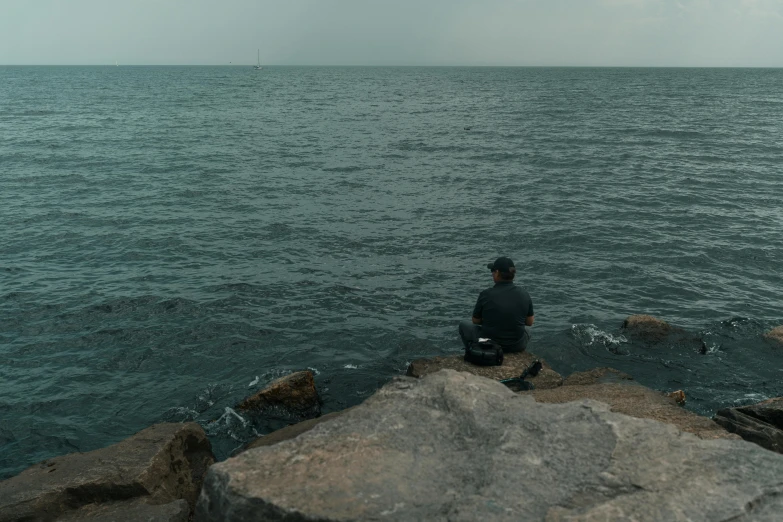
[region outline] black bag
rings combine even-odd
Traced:
[[[465,351],[464,360],[471,363],[482,366],[491,366],[502,365],[503,361],[503,351],[501,346],[497,343],[491,340],[485,341],[474,341],[469,343]]]

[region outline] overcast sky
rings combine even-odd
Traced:
[[[217,64],[254,64],[259,47],[264,65],[540,65],[607,66],[783,66],[783,0],[220,0],[0,0],[0,64]]]

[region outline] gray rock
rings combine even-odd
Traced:
[[[563,381],[562,377],[550,367],[547,363],[530,352],[525,351],[520,353],[512,353],[504,354],[503,364],[499,366],[479,366],[464,361],[464,355],[459,355],[419,359],[415,360],[408,365],[407,376],[418,378],[445,369],[451,369],[497,380],[507,379],[517,377],[536,360],[541,360],[543,367],[536,377],[529,377],[525,380],[531,383],[538,389],[545,389],[554,388],[562,385]]]
[[[143,500],[143,504],[156,505],[168,504],[183,498],[192,509],[198,495],[206,470],[214,461],[210,443],[201,427],[196,423],[177,424],[165,423],[152,426],[117,444],[87,453],[76,453],[50,459],[32,466],[18,475],[0,483],[0,521],[37,520],[46,521],[65,516],[76,516],[75,512],[85,507],[84,516],[101,511],[101,503],[108,509],[122,511],[122,507],[116,504],[131,501],[139,510],[144,508],[137,500]]]
[[[254,395],[246,398],[236,406],[237,410],[263,412],[267,414],[277,414],[282,417],[291,417],[304,418],[317,417],[320,413],[320,406],[321,402],[316,389],[313,373],[309,370],[292,373],[274,381],[268,386]]]
[[[747,441],[755,443],[765,448],[778,453],[783,453],[783,398],[774,398],[753,405],[719,410],[714,417],[714,421],[722,426],[730,432],[738,435]]]
[[[421,379],[397,378],[356,408],[291,440],[248,451],[210,468],[195,512],[195,521],[224,521],[284,520],[291,521],[380,520],[474,521],[479,520],[604,521],[608,520],[777,521],[783,509],[783,457],[740,440],[701,440],[666,424],[610,412],[606,405],[590,400],[561,404],[538,404],[529,396],[516,394],[495,381],[447,369]]]

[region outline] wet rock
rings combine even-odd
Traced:
[[[564,386],[548,390],[535,390],[523,393],[532,394],[537,402],[546,403],[563,403],[586,399],[590,399],[606,403],[611,411],[643,419],[650,419],[674,425],[681,430],[693,434],[702,439],[738,439],[710,419],[681,408],[678,404],[676,398],[642,386],[632,381],[625,381],[621,383],[605,383]]]
[[[611,383],[615,383],[627,381],[633,381],[633,378],[629,375],[609,367],[602,367],[583,372],[576,372],[572,374],[563,381],[563,386],[589,385],[594,384]]]
[[[631,315],[624,320],[623,327],[629,334],[647,341],[658,342],[663,340],[676,330],[666,322],[650,315]]]
[[[444,369],[448,369],[465,372],[496,380],[500,380],[517,377],[536,360],[541,360],[543,368],[536,377],[528,377],[526,381],[533,383],[537,390],[557,387],[562,385],[563,381],[562,377],[545,362],[529,352],[525,352],[504,354],[504,360],[502,366],[478,366],[464,361],[463,355],[419,359],[410,363],[407,370],[407,376],[419,378]]]
[[[301,435],[274,445],[250,450],[210,468],[195,512],[195,521],[240,520],[441,520],[463,521],[536,520],[559,521],[638,520],[775,520],[783,510],[783,457],[740,440],[701,440],[668,424],[612,413],[605,404],[587,400],[562,404],[536,403],[530,395],[515,394],[496,381],[446,369],[421,379],[397,378],[356,408]],[[571,386],[572,390],[590,386]]]
[[[686,402],[686,396],[683,390],[677,390],[672,392],[666,393],[666,397],[667,396],[673,399],[680,406],[684,406]]]
[[[238,404],[235,409],[246,411],[260,411],[275,412],[284,416],[293,416],[303,418],[315,417],[320,414],[320,401],[315,385],[313,373],[308,370],[293,373],[273,381],[269,386]]]
[[[714,421],[730,432],[738,435],[747,441],[755,443],[765,448],[778,453],[783,453],[783,397],[766,400],[756,404],[734,408],[720,409],[714,417]]]
[[[149,504],[142,499],[132,501],[95,504],[90,504],[75,511],[69,512],[65,515],[57,518],[57,522],[78,522],[82,521],[97,522],[188,522],[191,510],[187,502],[182,499],[166,504],[155,505]]]
[[[201,427],[196,423],[177,424],[167,423],[152,426],[117,444],[87,453],[76,453],[50,459],[32,466],[18,475],[0,483],[0,520],[52,520],[67,516],[75,517],[82,508],[85,518],[91,513],[99,514],[103,511],[121,513],[146,512],[154,506],[173,503],[182,498],[190,508],[195,504],[206,470],[214,461],[210,443]],[[180,504],[169,506],[167,511],[175,521]]]
[[[783,326],[779,326],[774,328],[765,334],[764,335],[765,338],[772,341],[783,345]]]
[[[232,457],[249,449],[277,444],[277,443],[294,438],[312,429],[317,425],[335,418],[344,413],[352,409],[348,409],[327,414],[316,418],[303,421],[280,429],[256,439],[232,453]]]

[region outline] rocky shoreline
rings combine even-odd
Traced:
[[[502,367],[479,367],[465,363],[460,356],[413,360],[405,377],[396,378],[358,406],[322,416],[312,374],[308,371],[288,375],[237,405],[238,409],[257,412],[287,410],[311,418],[259,438],[218,464],[203,429],[196,423],[154,425],[117,444],[99,450],[47,459],[0,484],[0,521],[57,520],[175,521],[248,520],[708,520],[776,520],[783,507],[783,397],[754,405],[722,409],[711,420],[682,408],[683,391],[656,392],[635,382],[631,376],[606,367],[562,377],[544,362],[542,372],[529,380],[536,388],[516,393],[496,381],[517,376],[536,359],[532,353],[508,354]],[[674,335],[696,343],[687,333],[651,316],[631,316],[624,322],[628,334],[653,343]],[[783,326],[766,333],[769,341],[783,344]]]

